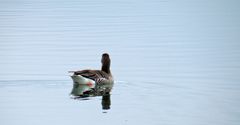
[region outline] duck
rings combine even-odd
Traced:
[[[102,54],[101,63],[102,65],[101,70],[94,70],[88,69],[76,71],[69,71],[70,73],[74,73],[71,75],[72,81],[73,79],[74,84],[82,84],[87,85],[94,88],[96,84],[113,84],[114,82],[114,81],[110,68],[111,61],[110,57],[108,53],[104,53]]]

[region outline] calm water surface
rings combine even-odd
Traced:
[[[147,1],[141,0],[45,0],[0,0],[0,125],[7,125],[41,125],[56,124],[60,125],[75,124],[156,125],[240,125],[240,118],[240,45],[240,3],[236,0],[194,0],[151,0]],[[102,52],[108,52],[112,60],[111,68],[115,81],[107,103],[110,109],[103,111],[103,96],[88,97],[85,99],[73,99],[70,95],[73,87],[73,83],[67,71],[88,68],[99,69]]]

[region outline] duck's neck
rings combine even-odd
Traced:
[[[110,70],[110,65],[102,65],[102,66],[101,70],[109,74],[111,73]]]

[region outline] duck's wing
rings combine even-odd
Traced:
[[[113,82],[113,80],[111,74],[107,74],[106,72],[99,70],[97,70],[96,73],[98,77],[95,79],[96,83],[101,84],[109,83]]]
[[[100,70],[82,70],[80,71],[75,71],[74,74],[76,75],[80,75],[87,78],[91,79],[97,82],[104,80],[109,79],[109,75],[106,73]]]
[[[97,73],[96,75],[95,71],[91,70],[81,70],[79,71],[75,71],[74,74],[76,75],[80,75],[86,78],[88,78],[94,80],[97,78]]]

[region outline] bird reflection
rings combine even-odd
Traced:
[[[102,100],[101,105],[102,103],[102,109],[104,110],[108,110],[110,109],[111,101],[110,97],[111,95],[110,93],[113,87],[113,83],[109,84],[110,83],[106,84],[97,84],[95,85],[91,84],[85,85],[87,84],[82,84],[74,83],[73,86],[73,90],[72,88],[71,95],[75,96],[72,98],[77,99],[84,100],[88,100],[90,96],[91,97],[102,96]]]
[[[110,108],[111,102],[110,97],[110,93],[105,93],[102,97],[102,109],[105,110],[111,109]]]

